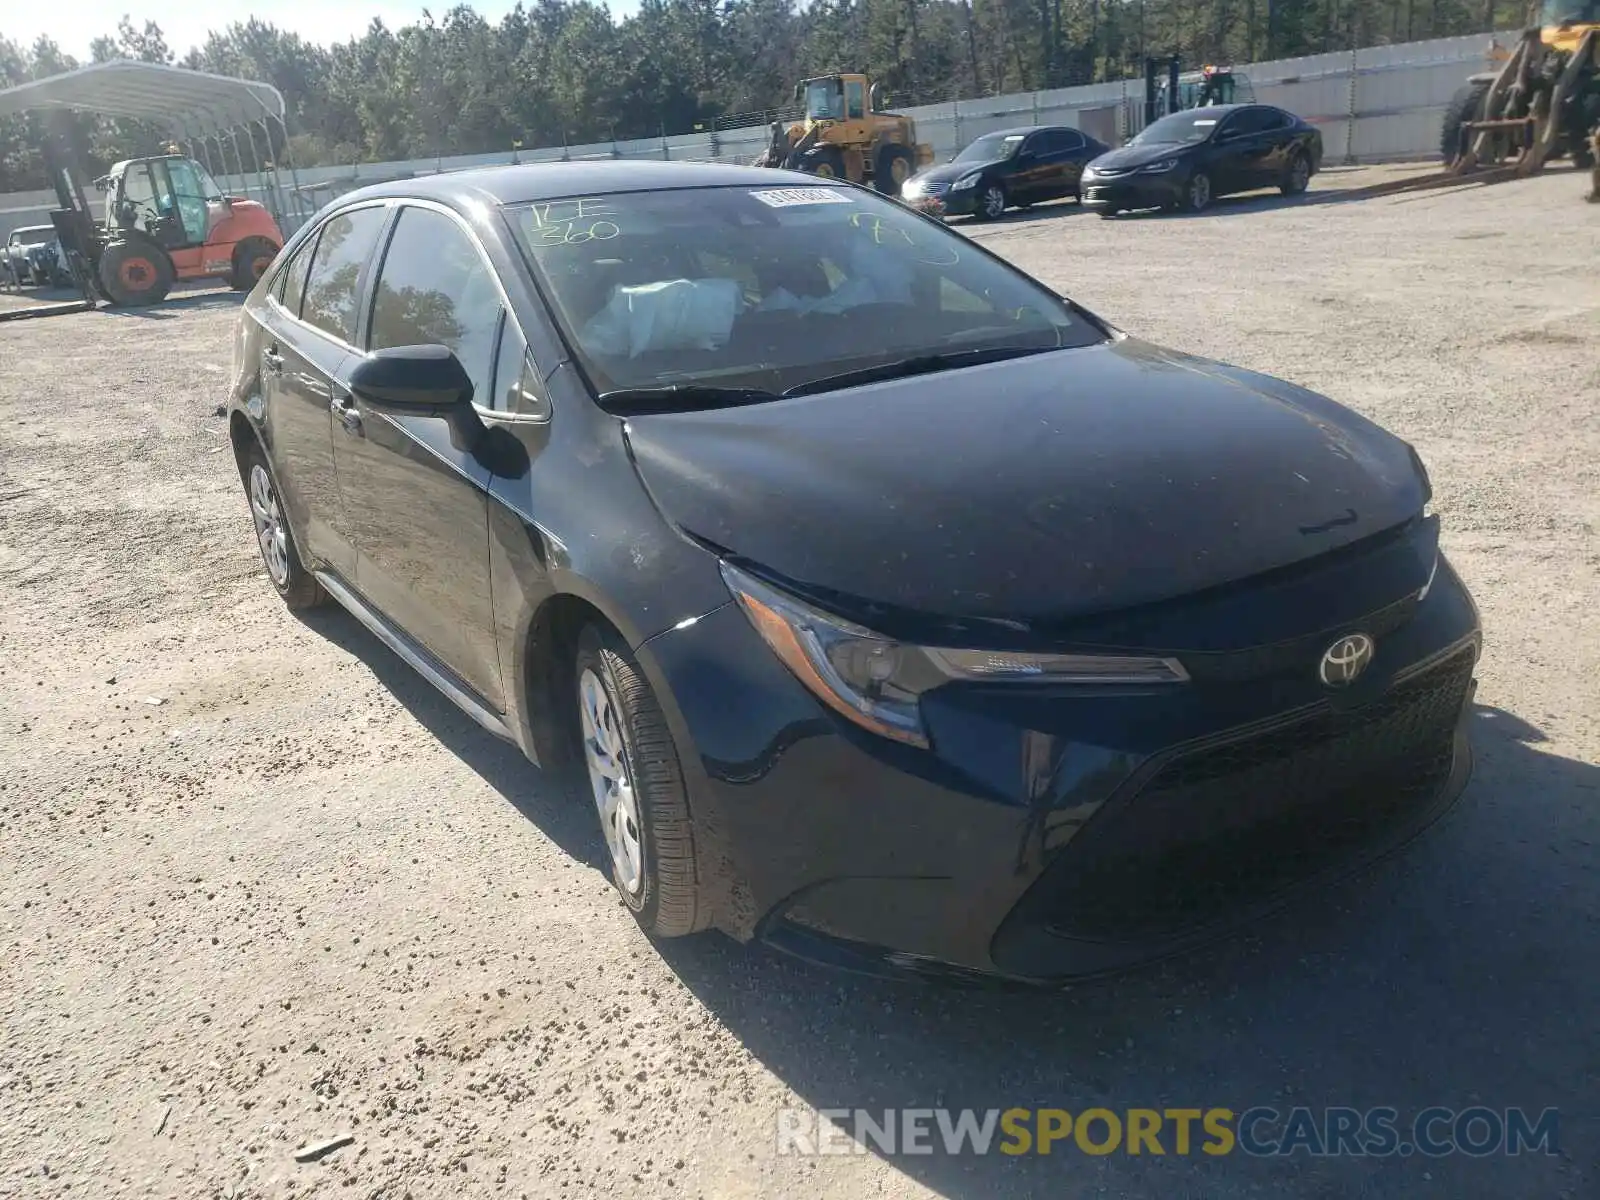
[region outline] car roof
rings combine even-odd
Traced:
[[[796,172],[726,164],[659,161],[600,160],[483,167],[376,184],[339,196],[340,203],[377,198],[429,198],[452,205],[471,199],[486,200],[499,206],[589,194],[595,195],[699,187],[777,187],[822,183],[816,176]]]
[[[54,232],[54,225],[32,225],[17,227],[10,231],[10,235],[39,232],[43,231]]]
[[[977,136],[980,138],[1002,136],[1015,136],[1024,135],[1045,130],[1071,130],[1075,132],[1070,126],[1058,125],[1029,125],[997,130],[992,130]]]

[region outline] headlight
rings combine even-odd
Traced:
[[[980,176],[975,174],[960,178],[951,184],[950,191],[970,189],[976,185],[979,180]]]
[[[1138,173],[1163,173],[1174,169],[1180,161],[1176,158],[1170,158],[1138,168]]]
[[[828,706],[863,728],[898,741],[926,748],[928,739],[920,714],[919,695],[951,680],[1071,684],[1179,683],[1189,676],[1174,659],[1108,655],[1045,654],[924,647],[902,644],[825,613],[754,578],[724,561],[720,565],[724,580],[762,638],[791,672]]]
[[[1416,599],[1418,603],[1426,599],[1435,580],[1439,563],[1439,556],[1436,552],[1427,580],[1417,594]]]

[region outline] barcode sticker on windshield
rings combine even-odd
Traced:
[[[749,193],[763,203],[775,208],[816,204],[852,204],[851,198],[834,189],[822,187],[802,187],[797,188],[754,191]]]

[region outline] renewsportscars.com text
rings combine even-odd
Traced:
[[[1075,1111],[1057,1108],[961,1109],[780,1109],[777,1121],[778,1155],[920,1154],[973,1155],[1048,1155],[1054,1153],[1157,1155],[1353,1157],[1558,1154],[1559,1115],[1552,1107],[1543,1110],[1427,1107],[1405,1117],[1395,1107],[1276,1108],[1260,1106],[1237,1110],[1221,1107],[1111,1110],[1100,1106]]]

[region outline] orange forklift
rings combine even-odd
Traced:
[[[118,162],[95,184],[105,195],[105,220],[93,228],[86,257],[96,289],[112,303],[130,306],[150,305],[163,300],[175,281],[202,278],[224,278],[234,289],[247,290],[259,279],[283,244],[283,235],[269,211],[257,201],[224,195],[203,165],[188,156],[171,155]]]

